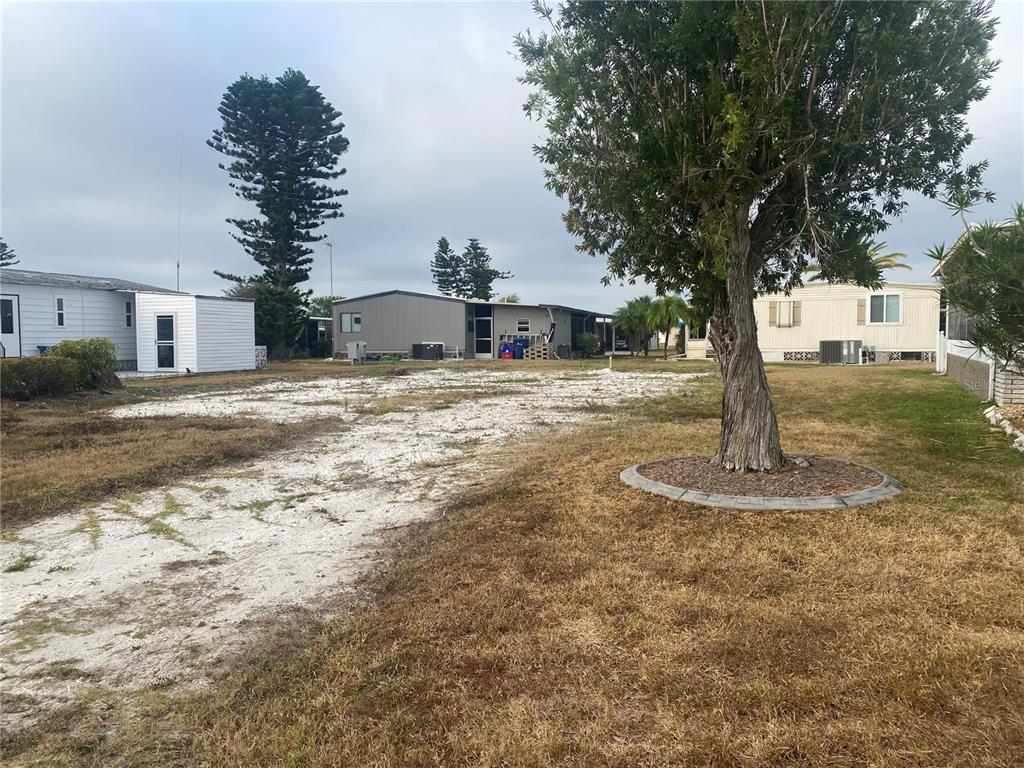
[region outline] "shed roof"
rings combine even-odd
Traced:
[[[589,315],[602,316],[610,314],[566,306],[558,304],[535,304],[509,303],[497,301],[486,301],[478,299],[465,299],[421,292],[397,289],[358,296],[334,300],[331,304],[340,304],[391,295],[405,295],[420,298],[453,302],[464,304],[487,304],[495,306],[522,307],[560,310]]]
[[[116,291],[165,293],[178,294],[182,292],[127,280],[112,278],[43,272],[8,268],[2,268],[0,272],[0,282],[21,285],[29,285]]]

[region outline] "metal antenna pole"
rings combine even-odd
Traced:
[[[330,277],[330,296],[334,297],[333,278],[333,243],[328,239],[323,242],[328,247],[329,251]]]
[[[184,132],[182,132],[181,138],[179,158],[178,218],[177,223],[177,247],[176,270],[176,290],[180,291],[180,269],[181,247],[181,229],[182,207],[182,190],[183,168]]]

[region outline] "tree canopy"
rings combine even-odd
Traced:
[[[488,301],[493,299],[496,294],[493,288],[494,281],[513,278],[511,273],[494,269],[487,248],[476,238],[470,238],[467,245],[461,254],[457,254],[451,247],[446,237],[442,237],[438,241],[431,263],[431,270],[434,282],[441,294],[469,299],[473,298]]]
[[[513,277],[512,273],[504,272],[494,269],[491,263],[491,257],[486,248],[475,238],[470,238],[462,256],[468,290],[468,298],[474,298],[489,301],[495,297],[496,293],[493,288],[495,280],[504,280]]]
[[[907,189],[930,196],[979,184],[985,164],[963,165],[963,153],[972,140],[963,116],[983,95],[995,64],[987,55],[995,26],[988,3],[819,0],[815,2],[667,2],[621,3],[568,0],[557,13],[537,2],[535,8],[550,30],[519,35],[515,43],[532,91],[523,108],[544,121],[548,136],[535,150],[544,165],[548,187],[569,202],[564,221],[584,252],[607,257],[608,279],[645,280],[660,294],[688,293],[698,313],[711,319],[709,332],[724,378],[722,436],[717,460],[726,468],[774,470],[784,463],[771,399],[757,348],[753,301],[758,294],[799,286],[804,268],[812,258],[826,279],[846,278],[867,286],[881,277],[863,244],[905,208]]]
[[[616,329],[625,336],[630,350],[635,356],[642,350],[646,355],[648,351],[647,343],[652,333],[650,329],[650,317],[653,300],[650,296],[641,296],[627,300],[625,304],[614,312],[613,321]]]
[[[948,252],[941,245],[931,251],[931,255],[942,263],[940,277],[948,306],[962,310],[970,319],[968,339],[1002,364],[1011,364],[1024,371],[1024,206],[1017,204],[1012,219],[1002,222],[987,222],[966,229],[963,235]]]
[[[0,267],[6,267],[13,266],[19,263],[19,262],[13,249],[0,237]]]
[[[880,287],[885,283],[881,275],[885,270],[896,269],[910,270],[911,266],[901,260],[908,254],[896,251],[886,252],[887,244],[883,241],[875,241],[870,238],[865,238],[864,246],[868,257],[871,261],[873,268],[877,270],[879,274],[877,280],[869,283],[869,287]],[[804,268],[804,272],[810,275],[805,282],[855,282],[855,275],[837,275],[833,274],[827,279],[818,264],[812,263]]]
[[[674,295],[657,297],[651,304],[648,313],[648,329],[652,334],[656,332],[665,334],[664,358],[668,358],[669,337],[673,329],[678,329],[678,323],[682,319],[689,325],[691,316],[688,304],[682,297]]]
[[[295,343],[305,315],[304,300],[310,294],[296,287],[308,278],[312,262],[310,245],[327,237],[314,231],[327,220],[342,216],[340,198],[348,192],[329,183],[346,173],[337,163],[349,145],[339,113],[301,71],[289,69],[277,79],[244,75],[228,87],[219,107],[222,125],[206,143],[232,160],[219,166],[228,172],[236,195],[257,205],[258,217],[227,219],[238,231],[232,234],[263,270],[255,276],[259,283],[256,292],[257,337],[271,348],[272,354],[281,354]],[[217,271],[218,275],[242,284],[250,279]]]
[[[332,305],[334,301],[340,301],[346,297],[339,295],[325,295],[313,297],[308,301],[308,316],[313,317],[332,317]]]
[[[431,263],[431,270],[434,282],[438,290],[442,295],[449,296],[465,297],[468,293],[469,289],[462,257],[454,251],[446,237],[441,237],[438,241]]]

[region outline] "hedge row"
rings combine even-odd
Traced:
[[[49,349],[45,356],[8,358],[0,360],[0,395],[20,400],[25,400],[41,396],[60,396],[85,388],[94,388],[114,379],[117,365],[115,344],[107,338],[66,340]]]

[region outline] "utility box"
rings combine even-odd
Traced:
[[[365,363],[366,355],[366,341],[349,341],[347,344],[347,351],[349,360],[352,365]]]

